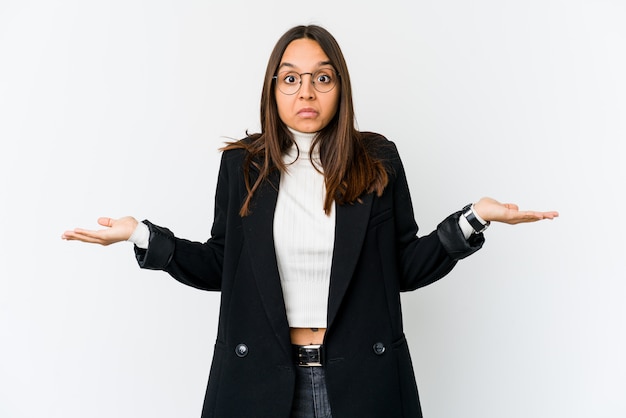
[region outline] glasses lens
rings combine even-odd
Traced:
[[[334,70],[329,68],[325,68],[319,70],[312,75],[312,82],[315,89],[319,92],[324,93],[328,92],[334,88],[336,84],[336,80],[337,76]]]
[[[291,71],[287,72],[283,72],[279,73],[276,77],[277,86],[282,93],[289,95],[295,94],[299,90],[301,83],[301,79],[299,74]]]

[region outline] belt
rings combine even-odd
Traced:
[[[306,345],[302,346],[298,345],[293,345],[294,357],[297,365],[303,367],[321,367],[323,362],[323,345]]]

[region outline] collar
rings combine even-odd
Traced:
[[[310,152],[312,143],[318,132],[310,133],[306,133],[295,130],[291,128],[287,128],[292,134],[295,143],[286,152],[286,157],[292,162],[299,158],[310,160],[311,158]],[[319,148],[317,145],[312,156],[316,161],[319,161]]]

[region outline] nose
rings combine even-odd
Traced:
[[[300,88],[299,93],[300,98],[307,99],[311,99],[315,97],[315,90],[313,84],[312,74],[308,73],[302,73],[301,76],[301,84]],[[308,75],[308,78],[303,77]]]

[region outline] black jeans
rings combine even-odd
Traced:
[[[304,367],[296,366],[296,382],[295,391],[291,414],[291,418],[332,418],[326,387],[325,376],[323,367]]]

